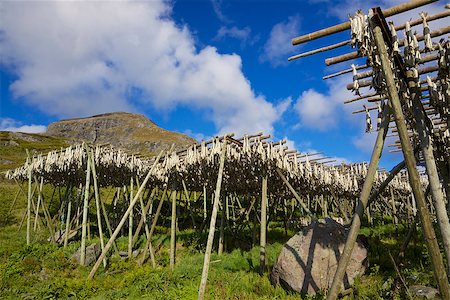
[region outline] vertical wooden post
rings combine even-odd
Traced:
[[[406,124],[393,75],[381,28],[372,19],[371,24],[373,28],[373,32],[376,45],[379,50],[379,54],[381,62],[382,69],[386,79],[388,94],[395,119],[396,124],[409,176],[409,180],[418,206],[422,226],[425,239],[430,256],[436,281],[440,291],[441,295],[444,299],[450,299],[450,289],[442,257],[440,253],[439,248],[421,185],[419,176],[416,167],[416,162],[410,142],[407,129]]]
[[[222,180],[227,146],[226,139],[223,139],[218,176],[217,180],[214,200],[209,231],[208,236],[207,244],[205,252],[204,262],[201,280],[198,296],[198,300],[203,300],[204,298],[209,269],[210,259],[213,243],[215,230],[215,226],[218,208],[219,203]]]
[[[67,210],[66,223],[64,239],[64,248],[66,248],[68,243],[68,240],[70,228],[71,219],[70,221],[71,215],[71,204],[72,202],[70,197],[68,200],[68,206]]]
[[[427,117],[421,102],[422,95],[421,95],[419,79],[415,78],[413,70],[406,71],[410,92],[410,96],[413,102],[413,110],[414,116],[423,156],[425,161],[431,194],[434,204],[436,215],[441,233],[444,251],[448,261],[450,262],[450,224],[445,205],[443,192],[441,186],[433,150],[432,142],[426,122]],[[450,263],[448,263],[448,267],[447,272],[450,272]]]
[[[85,146],[85,148],[87,163],[86,177],[85,186],[84,200],[83,209],[82,232],[81,244],[80,263],[81,265],[85,265],[86,243],[86,235],[88,211],[89,192],[90,188],[90,176],[91,171],[90,169],[91,161],[88,150],[88,146]]]
[[[392,207],[393,219],[394,224],[397,225],[398,223],[396,207],[396,204],[394,194],[393,188],[390,188],[391,200]]]
[[[267,206],[268,202],[267,197],[267,183],[268,179],[266,174],[262,177],[262,181],[261,204],[261,216],[260,225],[261,223],[260,230],[260,274],[262,275],[263,274],[265,270],[266,258],[266,240],[267,218]]]
[[[172,195],[172,207],[171,222],[171,226],[170,247],[170,266],[171,270],[173,270],[175,265],[176,245],[176,220],[177,216],[176,211],[176,203],[177,191],[173,188]]]
[[[90,154],[92,163],[92,168],[91,166],[92,172],[93,182],[95,199],[96,205],[96,209],[97,221],[99,233],[101,248],[102,252],[104,248],[104,243],[102,225],[101,219],[100,204],[100,199],[97,181],[97,176],[96,172],[95,159],[93,151],[91,150]],[[103,262],[103,266],[106,267],[106,259],[104,259]],[[70,201],[69,204],[70,206]]]
[[[105,247],[100,256],[97,260],[93,268],[89,274],[87,279],[92,279],[100,265],[102,261],[105,257],[117,236],[122,228],[135,204],[138,200],[146,185],[152,173],[154,168],[158,162],[163,152],[161,151],[151,168],[147,174],[142,184],[138,190],[134,198],[118,225]]]
[[[203,185],[203,217],[205,221],[207,217],[207,196],[206,185]]]
[[[41,179],[38,192],[38,200],[36,208],[34,224],[34,231],[36,231],[37,224],[39,213],[39,208],[41,204],[42,196],[43,181],[43,177],[41,177]]]
[[[359,199],[345,245],[342,254],[339,259],[338,266],[336,270],[330,290],[327,296],[327,300],[335,300],[337,297],[342,284],[345,273],[357,238],[365,208],[367,205],[369,197],[373,184],[378,165],[383,148],[385,139],[388,129],[390,114],[387,106],[383,111],[382,123],[377,135],[368,170],[361,192]]]
[[[223,252],[224,244],[224,232],[225,214],[226,214],[225,207],[224,208],[225,204],[224,202],[222,206],[221,216],[220,229],[219,236],[218,251],[218,255],[221,256]]]
[[[32,187],[32,159],[29,154],[28,150],[27,148],[27,153],[28,157],[27,160],[29,161],[28,178],[28,189],[27,216],[27,230],[26,239],[27,245],[30,245],[30,239],[31,219],[31,215]]]
[[[129,227],[128,238],[129,236],[128,243],[128,258],[131,259],[132,255],[132,250],[133,230],[133,210],[131,210],[129,216]],[[133,199],[133,193],[134,185],[133,176],[131,176],[130,183],[130,200],[129,198],[130,203],[130,205]]]

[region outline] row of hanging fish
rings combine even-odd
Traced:
[[[212,142],[193,145],[184,151],[167,153],[157,163],[152,159],[142,159],[118,149],[110,147],[88,147],[84,145],[77,145],[61,151],[53,151],[45,155],[40,155],[28,160],[23,166],[7,172],[6,177],[10,179],[26,180],[31,169],[32,176],[43,177],[46,183],[57,185],[72,183],[77,184],[85,182],[88,157],[92,157],[96,171],[98,184],[102,186],[120,186],[127,185],[132,177],[144,178],[152,168],[149,185],[169,185],[181,190],[183,181],[190,191],[202,191],[205,185],[210,191],[215,188],[223,144],[227,139],[223,137],[216,137]],[[226,142],[225,166],[222,185],[224,190],[232,192],[255,194],[261,193],[261,176],[268,175],[271,193],[285,194],[287,191],[276,170],[280,168],[294,188],[302,193],[332,193],[336,195],[353,197],[357,195],[367,174],[367,164],[361,164],[330,166],[310,161],[306,153],[300,158],[298,152],[293,153],[284,146],[282,141],[277,143],[262,141],[258,136],[251,138],[245,136],[237,143]],[[401,192],[409,192],[410,188],[407,179],[398,175],[391,183],[392,187]],[[380,184],[387,176],[386,172],[379,171],[376,175],[375,184]]]

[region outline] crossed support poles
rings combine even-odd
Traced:
[[[406,124],[394,78],[394,76],[384,40],[382,28],[387,28],[381,9],[377,8],[372,10],[373,14],[370,18],[370,25],[372,29],[376,45],[379,53],[382,69],[386,82],[389,101],[398,131],[401,145],[406,166],[408,171],[410,184],[416,201],[426,243],[431,260],[436,281],[443,299],[450,299],[450,289],[444,265],[432,224],[429,212],[416,167],[416,161],[408,134]],[[380,158],[390,118],[385,113],[382,127],[379,131],[371,159],[368,172],[352,222],[351,228],[330,289],[327,298],[329,300],[333,300],[337,298],[348,263],[358,234],[361,223],[361,219],[368,202],[374,179],[374,177]],[[413,106],[422,105],[416,101]]]

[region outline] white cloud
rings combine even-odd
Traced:
[[[295,144],[296,143],[292,140],[291,140],[285,136],[283,139],[284,140],[286,140],[286,145],[289,149],[290,150],[297,150]]]
[[[245,44],[249,44],[251,45],[253,44],[257,41],[258,37],[252,37],[251,34],[251,28],[247,26],[243,28],[240,28],[235,26],[229,27],[225,26],[221,26],[218,31],[216,37],[213,39],[217,40],[221,40],[227,37],[233,38],[241,41],[241,45],[244,46]]]
[[[290,16],[286,22],[281,22],[275,25],[271,30],[269,38],[265,44],[263,50],[263,52],[260,56],[260,60],[263,62],[270,62],[274,66],[284,65],[288,63],[287,59],[289,54],[292,54],[295,49],[290,42],[292,38],[298,35],[300,26],[300,19],[298,15]]]
[[[377,131],[373,131],[369,133],[361,132],[358,136],[353,137],[352,142],[355,147],[360,150],[363,155],[370,161],[370,155],[372,154],[378,132]],[[401,158],[401,154],[397,153],[398,154],[390,153],[388,151],[395,149],[387,146],[394,143],[399,137],[391,136],[386,138],[384,144],[382,156],[382,162],[389,164],[396,161]]]
[[[280,116],[276,108],[262,95],[256,94],[242,71],[242,62],[239,55],[220,54],[215,47],[196,48],[195,41],[187,27],[180,27],[171,18],[171,8],[169,2],[160,1],[103,2],[1,2],[2,13],[0,51],[2,62],[15,71],[18,78],[10,87],[15,97],[49,114],[64,117],[82,116],[113,111],[136,111],[149,106],[161,111],[169,111],[182,104],[207,113],[219,132],[273,132],[273,124]]]
[[[42,125],[34,125],[36,124],[29,125],[25,125],[20,122],[10,118],[0,118],[0,131],[22,132],[25,133],[41,133],[46,132],[47,128],[46,126]]]
[[[377,132],[375,131],[373,132],[367,133],[363,133],[360,135],[354,138],[353,141],[354,146],[365,154],[369,154],[372,153],[376,138],[377,138]]]
[[[222,0],[211,0],[211,1],[213,8],[214,11],[219,20],[225,23],[229,23],[233,22],[223,13],[222,2]]]
[[[326,130],[332,128],[336,124],[336,120],[334,116],[335,108],[336,104],[331,98],[319,93],[312,89],[303,92],[299,98],[295,107],[297,112],[301,119],[304,126],[321,130]]]
[[[343,76],[338,78],[329,80],[327,82],[327,90],[325,93],[321,93],[313,89],[309,89],[303,92],[299,97],[295,105],[295,109],[300,119],[300,126],[319,130],[326,131],[334,128],[338,122],[347,116],[351,116],[350,110],[355,107],[355,103],[349,106],[344,105],[344,101],[353,97],[354,97],[352,93],[346,89],[346,84],[352,80],[347,76]]]

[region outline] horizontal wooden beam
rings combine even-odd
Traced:
[[[348,21],[343,23],[339,24],[320,30],[304,35],[297,37],[292,39],[292,45],[297,45],[313,40],[330,35],[344,31],[350,29],[350,22]],[[395,15],[432,3],[439,0],[413,0],[384,10],[383,11],[383,16],[388,17]]]

